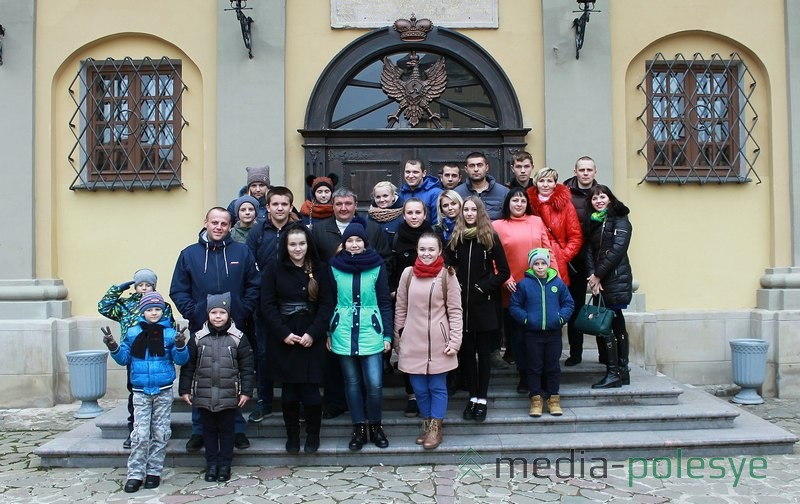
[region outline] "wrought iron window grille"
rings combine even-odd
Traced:
[[[739,54],[734,52],[726,60],[716,53],[707,59],[697,52],[689,60],[679,53],[669,61],[659,52],[647,64],[645,74],[637,87],[645,96],[646,106],[637,119],[647,132],[645,142],[637,152],[646,162],[648,170],[640,182],[671,183],[742,183],[761,180],[755,169],[761,149],[753,133],[759,117],[752,103],[757,81]]]
[[[182,96],[188,89],[181,77],[181,62],[164,57],[157,60],[147,57],[138,61],[127,57],[122,60],[107,59],[101,60],[88,59],[82,62],[81,67],[68,90],[76,109],[68,122],[75,141],[67,159],[76,175],[70,186],[71,190],[161,189],[166,190],[183,186],[181,179],[181,166],[187,158],[182,148],[182,134],[188,123],[182,113]]]

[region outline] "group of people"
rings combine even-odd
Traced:
[[[132,280],[111,287],[99,304],[100,313],[120,322],[123,339],[118,345],[106,328],[103,339],[115,360],[129,369],[131,453],[125,491],[158,487],[169,430],[174,364],[180,365],[179,395],[192,407],[193,427],[187,450],[206,449],[206,481],[229,480],[233,449],[249,447],[241,408],[257,393],[258,403],[248,419],[256,423],[272,413],[272,384],[281,383],[281,408],[286,430],[286,452],[299,453],[301,424],[305,421],[305,453],[319,450],[322,418],[333,418],[349,410],[353,428],[348,448],[358,451],[369,442],[382,449],[390,445],[382,424],[383,376],[393,349],[397,355],[397,368],[404,374],[408,399],[405,415],[423,417],[417,444],[435,449],[443,440],[443,422],[452,390],[462,387],[469,393],[462,418],[481,422],[486,419],[492,355],[505,345],[507,361],[515,362],[519,375],[518,392],[530,395],[530,417],[541,417],[545,403],[551,415],[561,415],[559,396],[562,325],[568,325],[570,353],[565,366],[581,363],[583,335],[574,330],[571,320],[585,301],[587,288],[616,313],[611,335],[598,342],[607,372],[594,388],[618,387],[629,383],[627,334],[622,311],[632,299],[632,275],[627,253],[631,232],[627,209],[606,186],[597,184],[594,160],[584,156],[575,163],[575,176],[558,185],[558,172],[545,167],[534,173],[533,157],[525,151],[514,154],[513,180],[507,188],[490,176],[487,156],[476,151],[465,158],[463,183],[459,166],[444,165],[438,178],[429,175],[421,160],[406,161],[402,188],[385,181],[375,185],[366,219],[356,213],[357,196],[331,176],[308,178],[309,194],[298,212],[289,188],[269,185],[269,167],[247,168],[247,184],[228,208],[210,208],[197,242],[184,249],[177,260],[169,295],[189,325],[189,337],[175,325],[170,306],[156,291],[155,272],[139,269]],[[134,294],[122,296],[132,285]]]

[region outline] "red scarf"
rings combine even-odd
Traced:
[[[440,255],[434,262],[428,265],[424,264],[418,256],[415,261],[413,268],[413,273],[416,277],[423,278],[428,278],[437,276],[444,266],[444,258]]]
[[[301,207],[300,212],[303,215],[312,218],[324,219],[333,216],[333,204],[325,204],[315,203],[310,200],[306,200]]]

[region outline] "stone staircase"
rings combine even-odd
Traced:
[[[461,413],[468,399],[463,391],[450,398],[448,415],[444,423],[444,441],[438,449],[427,451],[413,443],[419,431],[420,419],[403,417],[406,398],[397,376],[387,377],[384,390],[384,427],[390,442],[388,449],[378,449],[370,443],[357,453],[348,449],[351,426],[348,414],[323,422],[321,448],[316,454],[289,455],[284,451],[285,433],[279,409],[279,397],[275,399],[276,414],[248,427],[251,448],[235,452],[234,463],[240,465],[412,465],[438,463],[461,465],[466,459],[485,464],[504,457],[529,460],[543,457],[553,460],[564,457],[603,458],[609,461],[637,457],[671,457],[680,447],[683,456],[758,455],[792,453],[796,436],[729,403],[697,389],[679,384],[664,376],[650,374],[639,368],[631,369],[631,385],[617,389],[593,390],[590,385],[602,376],[605,367],[585,361],[577,367],[562,368],[561,402],[565,413],[559,417],[544,415],[536,420],[528,416],[528,396],[516,393],[516,372],[512,370],[493,370],[487,420],[482,423],[462,420]],[[129,453],[120,446],[127,433],[127,408],[123,405],[35,449],[43,467],[94,467],[125,466]],[[176,401],[172,418],[173,436],[168,447],[166,465],[204,467],[203,453],[187,453],[183,446],[190,433],[190,410],[182,402]]]

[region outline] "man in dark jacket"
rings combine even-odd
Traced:
[[[278,252],[282,230],[291,221],[293,198],[293,193],[288,188],[281,186],[273,186],[267,194],[266,201],[268,212],[264,221],[258,223],[248,236],[247,245],[255,257],[259,270],[264,271],[275,264],[278,259]],[[268,342],[266,323],[261,317],[258,310],[254,314],[255,338],[254,342],[256,379],[258,398],[256,406],[248,418],[249,422],[257,423],[272,415],[273,388],[274,384],[267,366],[267,354]]]
[[[588,275],[585,264],[586,239],[584,235],[584,244],[579,252],[570,263],[569,272],[570,284],[569,289],[575,303],[575,308],[568,324],[568,336],[570,356],[565,360],[565,366],[574,366],[582,361],[583,335],[574,328],[574,321],[579,311],[585,304]],[[582,226],[585,222],[587,211],[587,197],[590,189],[597,184],[595,179],[597,171],[595,161],[590,156],[582,156],[576,161],[574,171],[575,175],[562,183],[569,188],[573,202]],[[604,361],[605,346],[601,337],[597,337],[598,349],[601,362]]]
[[[215,207],[208,211],[204,223],[204,229],[200,232],[198,242],[185,248],[180,254],[175,267],[170,288],[170,296],[180,312],[189,322],[189,329],[193,333],[201,329],[207,317],[206,303],[208,294],[231,293],[231,315],[235,324],[243,326],[258,304],[260,281],[260,275],[254,256],[246,245],[236,242],[230,237],[231,216],[225,208]],[[203,445],[201,425],[194,409],[193,411],[192,434],[186,446],[189,451],[199,450]],[[248,448],[250,443],[245,434],[246,425],[240,411],[237,411],[235,445],[239,449]]]
[[[468,178],[464,183],[453,189],[464,199],[471,195],[476,195],[482,200],[489,216],[493,221],[502,218],[502,213],[503,203],[508,192],[508,188],[497,182],[495,178],[488,174],[489,168],[489,163],[484,153],[479,152],[473,152],[467,156],[465,170]]]
[[[532,156],[528,151],[518,151],[512,155],[513,162],[511,170],[514,177],[506,186],[510,189],[516,187],[521,187],[526,189],[534,185],[534,182],[531,177],[532,171],[535,167]]]

